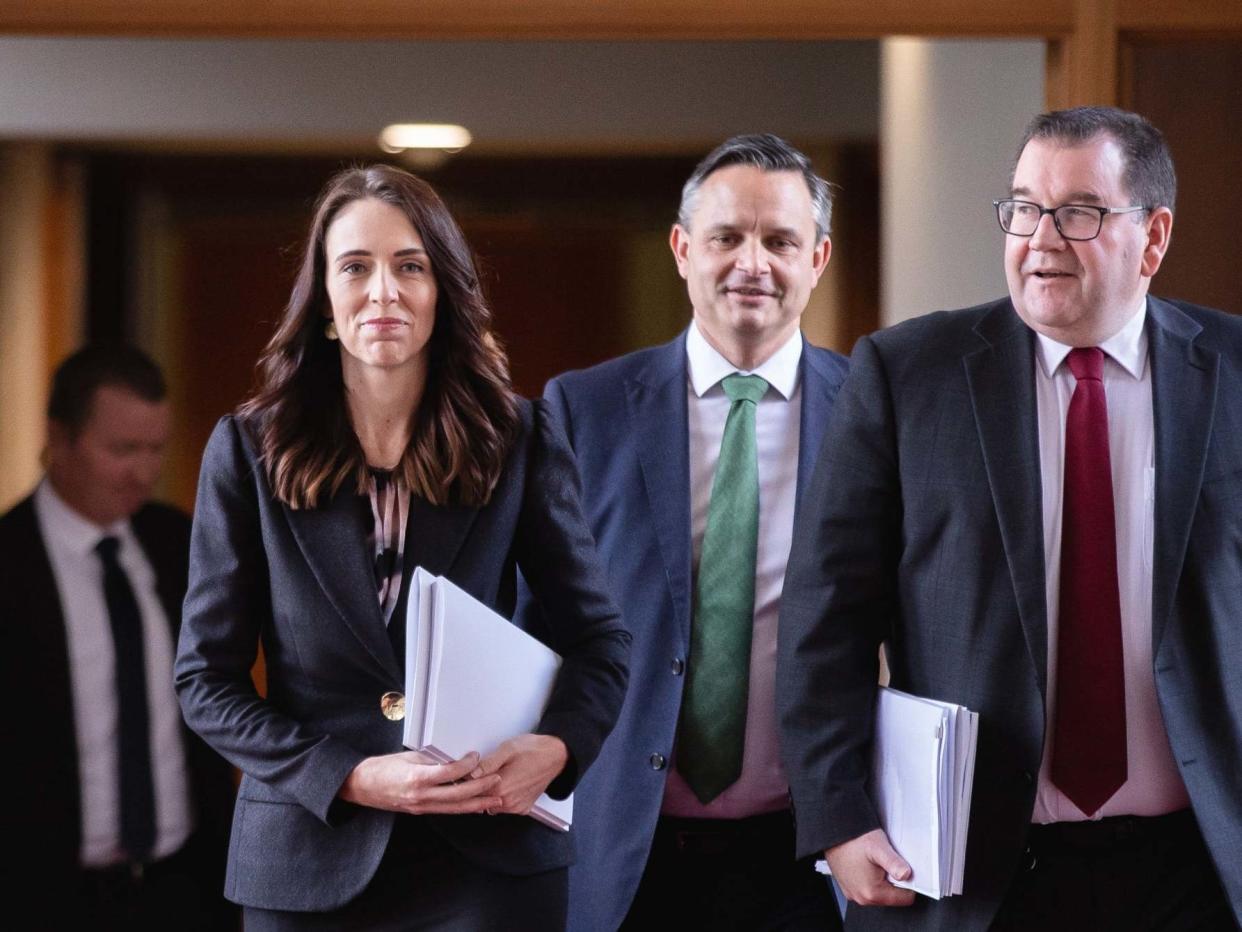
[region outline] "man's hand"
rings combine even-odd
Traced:
[[[470,775],[474,779],[499,779],[499,785],[495,792],[502,801],[491,809],[497,812],[526,815],[550,783],[564,768],[568,760],[568,751],[562,739],[547,735],[525,734],[506,741],[492,754],[482,760]]]
[[[915,891],[895,887],[887,879],[888,874],[901,881],[909,880],[912,874],[909,864],[894,850],[882,828],[875,830],[829,849],[824,852],[833,876],[848,900],[861,906],[908,906],[914,902]]]
[[[412,814],[450,814],[479,813],[499,807],[502,801],[498,789],[502,778],[489,775],[474,779],[469,774],[479,766],[479,755],[472,752],[456,762],[444,765],[429,763],[416,752],[407,751],[364,759],[349,775],[338,793],[340,798],[363,806]]]

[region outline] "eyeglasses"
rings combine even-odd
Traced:
[[[1014,199],[993,200],[1000,226],[1005,233],[1016,236],[1027,237],[1033,236],[1044,214],[1051,215],[1055,226],[1062,238],[1071,241],[1089,241],[1099,236],[1105,216],[1113,214],[1124,214],[1147,210],[1145,206],[1115,207],[1102,207],[1091,205],[1067,204],[1052,208],[1046,208],[1029,201]]]

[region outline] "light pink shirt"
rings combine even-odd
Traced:
[[[755,586],[755,601],[743,766],[739,780],[706,805],[699,801],[676,768],[676,753],[667,780],[662,812],[667,815],[708,818],[740,818],[789,808],[788,783],[780,762],[775,701],[777,622],[786,565],[791,547],[798,464],[801,399],[799,368],[803,337],[797,331],[774,355],[750,373],[763,377],[771,387],[757,405],[756,416],[760,505]],[[719,382],[738,370],[706,342],[694,323],[687,334],[689,455],[690,471],[692,558],[696,574],[710,501],[711,487],[730,403]]]
[[[1174,760],[1157,701],[1152,654],[1152,565],[1154,549],[1155,450],[1151,376],[1145,322],[1146,300],[1119,332],[1100,345],[1105,354],[1103,377],[1108,409],[1110,458],[1116,521],[1117,557],[1126,699],[1127,781],[1093,818],[1117,815],[1159,815],[1187,807],[1189,799]],[[1076,382],[1064,361],[1071,348],[1039,334],[1037,346],[1035,374],[1042,480],[1048,638],[1047,728],[1033,822],[1080,821],[1088,818],[1052,783],[1050,775],[1055,717],[1065,424],[1067,411]]]

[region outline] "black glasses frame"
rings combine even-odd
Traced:
[[[1115,214],[1124,214],[1149,210],[1144,206],[1116,207],[1102,207],[1095,205],[1073,204],[1063,204],[1053,208],[1047,208],[1033,202],[1021,199],[1008,198],[993,200],[998,222],[1002,230],[1008,235],[1026,238],[1032,237],[1038,229],[1039,222],[1044,215],[1050,215],[1058,234],[1066,241],[1085,242],[1099,237],[1105,216]],[[1063,230],[1057,215],[1058,211],[1070,207],[1080,210],[1096,211],[1100,216],[1096,231],[1092,236],[1084,237],[1069,236]],[[1029,233],[1018,233],[1006,228],[1002,216],[1002,205],[1021,204],[1035,208],[1039,212],[1034,229]]]

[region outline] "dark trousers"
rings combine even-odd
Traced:
[[[238,927],[238,909],[224,899],[220,851],[206,842],[200,834],[194,836],[177,852],[164,859],[142,865],[124,865],[79,871],[76,895],[62,900],[50,908],[67,910],[64,920],[49,918],[49,928],[88,929],[106,932],[159,932],[172,929],[194,932],[234,932]]]
[[[1062,823],[1032,827],[1023,864],[992,927],[995,932],[1078,932],[1145,932],[1233,932],[1237,927],[1191,810],[1155,817],[1111,817],[1094,822]]]
[[[339,909],[320,913],[304,913],[247,907],[244,911],[244,932],[412,932],[419,929],[440,932],[559,932],[566,925],[568,870],[563,868],[528,876],[501,875],[484,869],[467,860],[416,816],[399,816],[378,870],[362,894]]]
[[[841,920],[828,880],[814,871],[813,859],[795,860],[794,822],[789,811],[736,820],[659,818],[651,851],[637,894],[622,928],[623,932],[648,932],[653,929],[710,930],[714,932],[790,932],[840,930]]]

